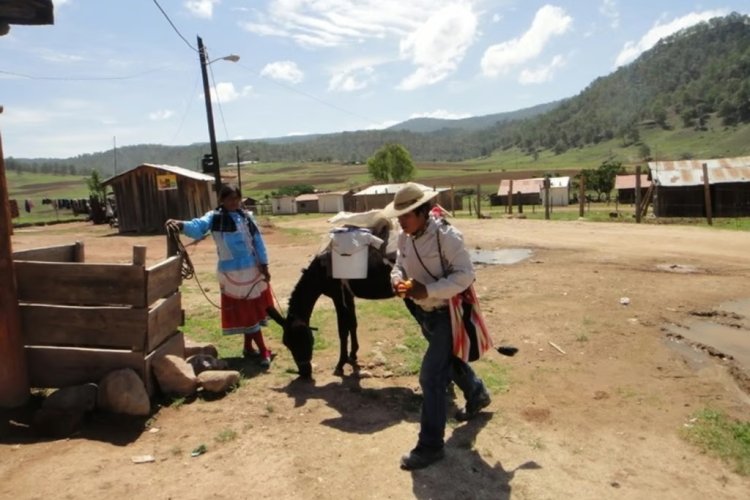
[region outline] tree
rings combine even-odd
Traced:
[[[615,182],[615,178],[618,173],[624,173],[625,170],[620,161],[605,160],[597,169],[586,169],[581,172],[584,179],[586,188],[596,191],[597,199],[601,200],[603,194],[606,201],[610,201],[611,192],[614,188]]]
[[[404,182],[412,179],[415,171],[415,167],[410,154],[403,145],[393,143],[384,145],[371,157],[367,160],[368,172],[373,180],[381,182]]]
[[[98,170],[93,169],[90,177],[86,179],[86,183],[89,190],[89,196],[98,199],[99,201],[104,202],[106,195],[106,186],[102,186],[100,175]]]

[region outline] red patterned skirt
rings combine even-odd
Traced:
[[[268,316],[266,312],[268,308],[273,306],[273,297],[270,285],[258,297],[253,299],[239,299],[230,297],[222,293],[221,296],[221,312],[222,334],[227,335],[255,333],[265,326],[265,322]]]

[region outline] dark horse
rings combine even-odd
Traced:
[[[322,294],[331,298],[335,307],[340,345],[340,356],[333,374],[342,375],[344,366],[347,362],[356,368],[357,352],[359,347],[357,337],[357,322],[354,298],[373,299],[386,299],[394,296],[390,280],[391,265],[386,263],[381,252],[371,250],[368,262],[368,273],[365,279],[342,280],[331,277],[329,271],[330,253],[316,255],[302,274],[290,296],[287,314],[283,327],[283,344],[291,351],[301,377],[310,378],[312,372],[311,361],[314,341],[310,321],[314,305]],[[351,349],[347,355],[348,338],[351,338]]]

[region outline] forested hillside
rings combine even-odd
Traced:
[[[699,24],[662,40],[632,63],[594,81],[578,95],[560,102],[540,106],[553,106],[550,111],[539,114],[539,106],[511,114],[490,115],[462,120],[448,120],[440,127],[440,120],[408,122],[387,130],[347,132],[282,140],[224,142],[219,145],[221,164],[236,161],[236,147],[242,152],[240,160],[283,161],[310,161],[363,162],[385,143],[395,142],[403,144],[417,161],[450,162],[487,157],[497,151],[515,150],[535,160],[579,150],[610,144],[620,147],[638,146],[641,160],[652,154],[649,142],[659,142],[662,151],[673,151],[668,142],[679,135],[680,156],[692,156],[690,134],[705,143],[720,143],[724,135],[738,136],[737,131],[750,130],[750,17],[734,14]],[[201,156],[209,151],[208,143],[182,146],[140,145],[117,149],[117,164],[121,171],[142,163],[161,163],[199,169]],[[96,168],[106,176],[114,172],[115,156],[112,150],[63,160],[35,160],[7,159],[7,168],[52,173],[86,173]],[[728,148],[701,150],[701,155],[750,155],[750,145],[743,142]],[[664,132],[660,137],[653,128]]]

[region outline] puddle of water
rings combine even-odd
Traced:
[[[750,334],[746,329],[734,328],[709,321],[698,320],[691,322],[685,327],[670,325],[666,328],[672,333],[680,335],[687,341],[709,346],[722,353],[733,357],[739,365],[746,369],[750,366]]]
[[[495,250],[483,250],[477,249],[469,250],[471,257],[471,261],[476,264],[499,265],[512,265],[527,259],[532,255],[531,249],[515,248],[509,249]]]

